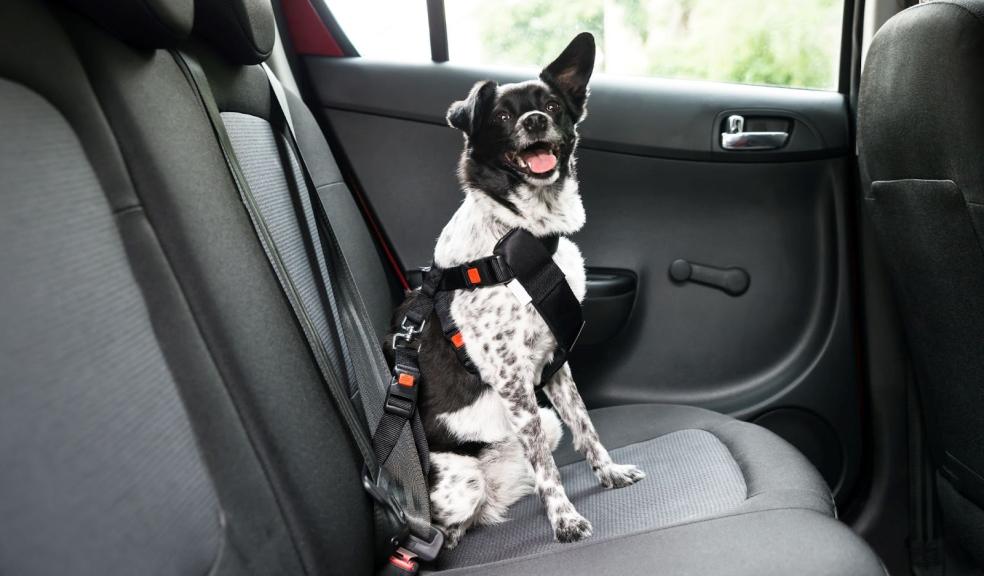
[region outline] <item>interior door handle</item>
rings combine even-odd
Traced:
[[[781,148],[788,141],[789,133],[784,131],[766,132],[744,132],[745,118],[740,115],[732,115],[727,118],[727,131],[721,134],[721,145],[723,149],[740,151],[769,150]]]

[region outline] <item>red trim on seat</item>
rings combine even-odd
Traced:
[[[309,0],[282,0],[282,4],[287,26],[294,50],[299,54],[335,57],[340,57],[344,55],[343,51],[334,38]]]

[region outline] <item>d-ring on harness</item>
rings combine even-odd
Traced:
[[[544,368],[538,388],[543,386],[562,367],[575,344],[584,324],[580,303],[567,282],[564,274],[552,258],[560,238],[555,236],[540,240],[524,229],[513,229],[500,239],[490,256],[455,267],[443,269],[434,267],[425,270],[422,286],[412,300],[401,323],[400,331],[393,336],[394,366],[385,406],[385,413],[372,439],[377,457],[383,462],[390,453],[404,424],[415,411],[420,372],[418,360],[419,336],[432,312],[437,312],[444,333],[467,369],[476,372],[465,351],[465,342],[450,316],[450,305],[455,289],[471,289],[507,284],[522,301],[531,303],[546,323],[557,342],[553,360]]]

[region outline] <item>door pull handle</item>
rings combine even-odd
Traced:
[[[789,133],[784,131],[762,132],[744,132],[745,117],[738,115],[732,115],[727,118],[727,131],[721,133],[721,145],[723,149],[737,151],[774,150],[782,147],[788,141]]]
[[[689,262],[684,259],[677,259],[670,264],[669,274],[672,280],[678,283],[693,282],[719,289],[732,296],[740,296],[748,290],[750,283],[750,275],[744,269],[736,267],[722,268]]]

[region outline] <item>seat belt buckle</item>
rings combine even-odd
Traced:
[[[417,557],[422,561],[427,562],[434,560],[442,548],[444,541],[444,533],[431,525],[429,538],[426,540],[410,532],[403,544],[403,549],[407,550]]]
[[[416,574],[416,571],[408,571],[416,562],[412,560],[418,557],[421,561],[428,562],[434,560],[443,546],[444,533],[430,525],[430,533],[426,539],[420,537],[410,531],[410,526],[401,500],[398,496],[399,484],[391,479],[385,468],[380,468],[375,475],[375,481],[369,473],[368,467],[363,467],[363,487],[375,502],[386,521],[386,539],[384,552],[381,557],[390,556],[388,564],[406,571],[392,574]],[[398,562],[392,562],[393,557],[398,557]]]
[[[397,495],[396,486],[392,481],[384,468],[379,468],[376,473],[375,479],[370,475],[368,466],[363,467],[363,487],[376,504],[377,520],[382,519],[382,527],[379,531],[377,542],[377,558],[385,558],[391,554],[400,547],[410,534],[409,523],[403,506]]]
[[[390,556],[388,560],[378,572],[378,576],[416,576],[419,571],[419,565],[414,555],[402,548],[400,548]]]

